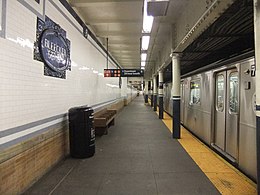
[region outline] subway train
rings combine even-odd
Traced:
[[[255,181],[256,179],[256,113],[255,90],[255,65],[254,56],[245,58],[235,59],[219,62],[212,64],[205,69],[185,75],[181,78],[181,124],[185,127],[202,141],[238,168],[248,176]],[[164,110],[170,114],[172,113],[172,106],[171,95],[172,83],[164,83]]]

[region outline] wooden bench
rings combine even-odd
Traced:
[[[95,134],[99,136],[101,136],[108,133],[108,128],[113,125],[114,125],[115,122],[116,110],[112,110],[104,109],[94,114],[94,120]]]

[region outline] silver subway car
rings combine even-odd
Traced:
[[[255,68],[254,57],[222,65],[221,67],[195,74],[191,74],[187,77],[183,76],[181,83],[181,123],[205,143],[220,153],[237,166],[246,174],[255,180],[256,178],[256,124],[255,101]],[[172,112],[171,93],[172,83],[164,83],[164,108],[170,115]]]

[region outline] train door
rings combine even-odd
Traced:
[[[223,150],[221,151],[235,159],[237,159],[238,135],[238,124],[239,96],[238,98],[239,90],[239,78],[237,69],[230,69],[232,70],[223,71],[216,74],[215,101],[215,114],[214,145]]]
[[[184,102],[185,98],[184,93],[184,83],[182,80],[181,85],[181,98],[180,111],[181,111],[180,114],[180,120],[183,124],[184,120]]]

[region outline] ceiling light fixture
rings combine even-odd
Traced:
[[[153,16],[148,16],[147,11],[147,0],[144,0],[144,6],[143,21],[143,33],[150,33],[152,29],[153,24],[153,20],[154,20]]]
[[[142,53],[141,56],[141,61],[146,61],[147,55],[146,53]]]
[[[150,38],[150,36],[145,35],[147,36],[142,36],[142,50],[148,50]]]
[[[153,16],[148,16],[147,11],[147,0],[144,0],[144,4],[143,19],[143,27],[142,31],[143,35],[144,33],[146,34],[142,36],[141,51],[141,69],[145,70],[146,61],[147,57],[147,52],[149,45],[150,39],[150,35],[152,28],[154,19]]]

